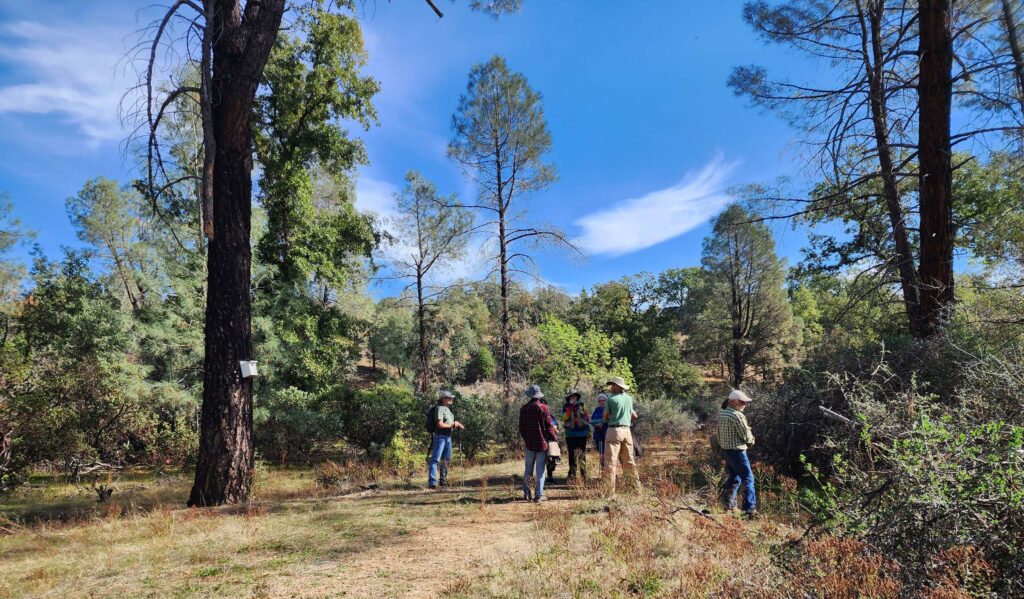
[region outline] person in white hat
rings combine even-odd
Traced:
[[[604,410],[603,419],[607,427],[605,443],[604,475],[610,500],[615,498],[617,470],[620,460],[625,470],[629,470],[631,478],[638,492],[642,489],[635,461],[633,441],[630,426],[638,418],[633,406],[633,398],[624,392],[630,388],[621,377],[613,377],[606,382],[609,391]]]
[[[743,513],[748,517],[756,516],[757,501],[754,476],[747,453],[748,447],[754,444],[755,439],[743,411],[752,399],[741,390],[731,390],[726,403],[720,411],[717,418],[718,440],[721,447],[728,473],[725,492],[725,509],[734,510],[737,506],[737,494],[741,485],[744,489]]]

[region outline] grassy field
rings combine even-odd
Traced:
[[[563,485],[564,464],[549,491],[550,501],[540,505],[523,502],[514,477],[521,465],[515,462],[452,469],[455,486],[442,492],[427,492],[423,481],[379,480],[370,488],[324,489],[309,468],[261,470],[255,499],[245,506],[200,510],[182,508],[190,480],[182,473],[159,476],[136,471],[121,477],[111,502],[98,505],[93,490],[44,480],[8,499],[0,508],[6,516],[0,541],[0,596],[21,597],[479,597],[788,596],[786,577],[772,555],[800,532],[797,517],[786,515],[786,501],[764,494],[771,515],[751,523],[726,514],[699,515],[685,507],[713,503],[709,495],[690,488],[702,450],[692,441],[661,445],[644,457],[642,473],[649,488],[641,495],[623,495],[611,505],[602,496],[594,479],[584,488]]]

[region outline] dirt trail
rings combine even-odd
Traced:
[[[394,597],[413,599],[438,597],[446,591],[455,592],[493,568],[525,558],[535,551],[538,540],[536,522],[540,512],[567,511],[577,502],[573,490],[557,483],[548,488],[549,501],[540,505],[522,501],[509,485],[514,468],[514,464],[505,464],[500,475],[462,480],[462,485],[440,491],[406,490],[367,492],[351,495],[342,500],[366,505],[368,509],[392,508],[399,511],[405,506],[416,506],[418,515],[412,533],[352,554],[344,559],[325,561],[304,572],[302,588],[297,590],[294,577],[278,578],[264,589],[267,596]],[[489,480],[492,487],[484,492],[481,504],[481,480]]]

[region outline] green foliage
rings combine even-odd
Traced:
[[[334,416],[341,420],[343,437],[354,445],[372,454],[378,454],[402,430],[409,430],[415,426],[414,416],[417,404],[411,390],[407,387],[393,384],[379,384],[368,388],[352,391],[339,389],[332,392],[326,400]]]
[[[157,453],[155,414],[146,407],[153,399],[153,390],[145,380],[146,368],[129,359],[132,343],[128,320],[117,300],[94,278],[82,254],[69,253],[63,262],[52,263],[38,257],[33,271],[34,287],[20,317],[20,344],[27,359],[18,370],[21,383],[7,402],[6,427],[13,431],[12,451],[20,453],[27,464],[47,459],[69,463],[75,460],[117,462],[146,459]]]
[[[699,369],[695,366],[685,362],[678,341],[670,337],[662,337],[652,340],[645,357],[638,367],[637,380],[641,388],[651,393],[661,394],[675,399],[688,400],[704,392],[707,386]]]
[[[261,201],[267,212],[268,227],[256,246],[259,259],[277,268],[277,280],[286,283],[305,283],[310,276],[336,287],[349,278],[349,254],[368,255],[376,241],[369,220],[354,209],[346,176],[358,165],[366,162],[365,151],[360,141],[351,139],[339,124],[341,120],[354,121],[367,128],[376,118],[371,100],[379,88],[378,82],[359,73],[367,61],[357,19],[325,9],[321,0],[300,11],[295,25],[305,36],[279,35],[263,74],[264,92],[257,97],[254,124],[257,156],[262,166]]]
[[[457,399],[453,407],[456,418],[467,428],[456,433],[461,437],[462,448],[467,458],[474,458],[491,444],[498,442],[498,429],[499,419],[502,413],[501,405],[503,401],[498,394],[461,394]]]
[[[936,562],[949,552],[964,547],[975,547],[989,566],[995,568],[996,588],[974,589],[997,597],[1024,583],[1024,573],[1019,566],[1022,550],[1016,540],[1024,526],[1024,428],[996,420],[966,425],[959,416],[922,406],[920,415],[904,423],[895,435],[878,437],[868,425],[862,429],[861,442],[871,449],[871,460],[866,463],[853,457],[835,456],[832,479],[825,480],[818,471],[812,471],[822,484],[822,491],[814,497],[814,506],[823,520],[847,533],[863,537],[885,554],[899,560],[902,575],[917,587],[925,585]]]
[[[493,354],[486,345],[480,345],[472,353],[469,363],[467,364],[465,376],[462,382],[465,384],[471,384],[493,378],[497,370],[497,365]]]
[[[730,370],[733,386],[738,387],[749,374],[748,369],[757,369],[766,380],[778,377],[784,367],[794,362],[797,356],[798,339],[783,284],[785,277],[784,263],[777,257],[771,232],[763,222],[755,222],[756,217],[737,205],[732,205],[715,219],[712,237],[705,239],[702,260],[711,290],[703,320],[702,331],[717,353],[723,357]]]
[[[634,383],[632,371],[626,359],[612,357],[613,342],[609,336],[596,329],[588,329],[582,334],[572,325],[551,316],[537,328],[544,352],[537,366],[531,371],[530,378],[552,395],[559,395],[572,388],[600,389],[610,376],[622,376],[630,386]]]
[[[638,417],[636,425],[641,438],[650,438],[659,436],[678,437],[693,432],[696,428],[696,420],[693,414],[675,398],[656,397],[639,400],[634,404]]]
[[[341,431],[340,415],[332,407],[315,395],[292,387],[288,387],[257,395],[254,410],[254,430],[256,445],[260,453],[267,458],[283,461],[287,460],[306,461],[318,451],[324,450],[337,440]]]

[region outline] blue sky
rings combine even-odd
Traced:
[[[559,169],[560,182],[527,200],[531,220],[557,225],[586,245],[590,255],[582,264],[561,254],[541,255],[542,278],[571,292],[628,274],[698,264],[708,220],[728,202],[727,187],[798,173],[801,167],[789,147],[795,134],[778,119],[749,108],[724,85],[732,66],[753,63],[791,68],[788,56],[759,42],[741,20],[739,1],[562,2],[524,0],[523,13],[497,21],[469,11],[465,1],[441,3],[446,17],[438,20],[423,2],[369,0],[360,11],[369,57],[368,72],[380,80],[383,90],[376,100],[381,124],[362,134],[372,163],[360,172],[357,202],[361,208],[386,213],[407,169],[419,169],[445,193],[474,194],[462,173],[445,155],[451,117],[471,66],[499,53],[540,92],[554,143],[550,158]],[[62,2],[50,1],[0,5],[0,170],[0,191],[9,192],[21,221],[38,232],[38,241],[47,254],[55,257],[61,245],[77,245],[63,204],[87,179],[101,175],[126,181],[135,176],[131,159],[123,154],[124,131],[118,118],[118,102],[135,77],[123,56],[152,15],[149,3],[128,1]],[[775,227],[780,252],[795,262],[805,235],[781,225]],[[468,258],[452,274],[471,274],[477,266]]]

